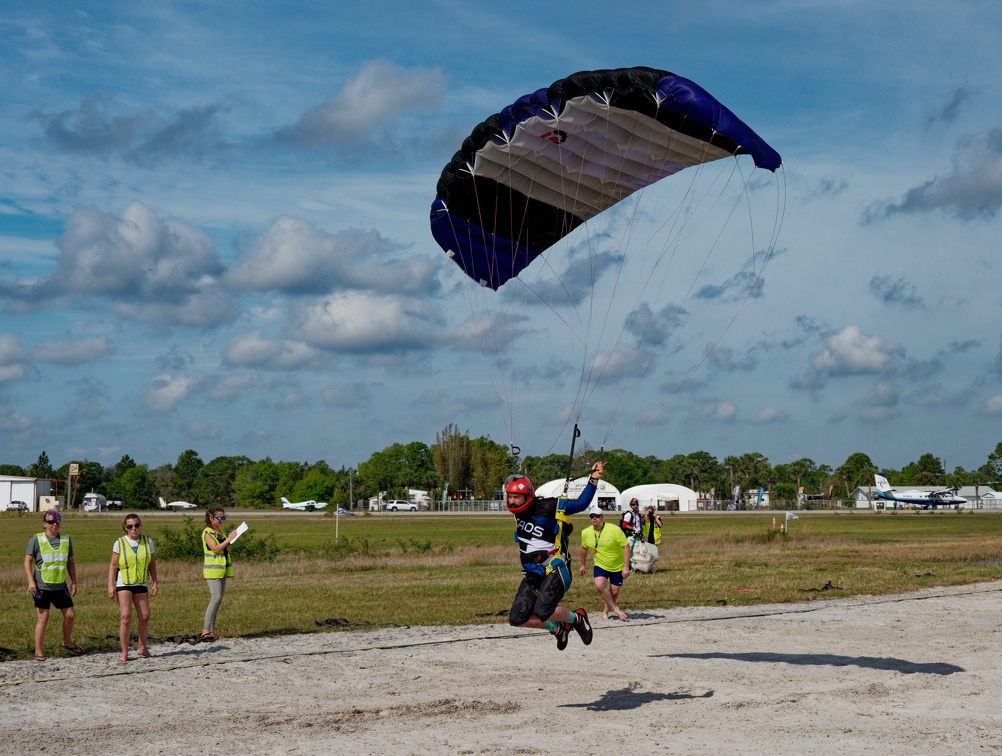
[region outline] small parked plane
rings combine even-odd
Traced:
[[[295,503],[289,502],[284,496],[280,498],[283,508],[287,509],[305,511],[313,511],[317,509],[322,509],[328,506],[328,503],[324,502],[318,502],[311,500]]]
[[[931,490],[924,490],[912,489],[898,493],[889,483],[885,477],[880,475],[875,475],[876,489],[875,495],[880,499],[898,504],[908,504],[925,508],[935,508],[939,506],[958,507],[968,503],[966,499],[957,495],[958,488]]]
[[[185,501],[175,501],[168,503],[161,497],[159,497],[159,501],[161,509],[169,509],[173,511],[198,509],[198,505]]]

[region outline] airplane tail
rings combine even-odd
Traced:
[[[883,492],[887,492],[891,490],[888,480],[883,476],[877,474],[873,477],[875,477],[875,481],[877,490]]]
[[[161,509],[167,509],[167,505],[163,497],[159,497],[159,502]]]
[[[281,503],[285,506],[289,505],[290,503],[286,497],[282,496],[281,498],[280,496]]]

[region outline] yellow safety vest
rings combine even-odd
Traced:
[[[218,554],[213,553],[206,543],[204,538],[207,534],[211,535],[216,542],[220,543],[215,531],[210,527],[206,527],[202,532],[203,558],[203,578],[208,579],[219,579],[233,576],[232,561],[228,548]]]
[[[44,532],[36,535],[42,561],[42,565],[38,568],[42,581],[49,585],[57,585],[65,582],[67,575],[67,565],[69,557],[70,540],[68,535],[60,535],[60,544],[58,549],[53,549],[47,536]]]
[[[125,537],[118,538],[119,550],[118,568],[121,576],[123,585],[134,585],[145,584],[148,579],[151,556],[151,538],[142,535],[135,553]]]

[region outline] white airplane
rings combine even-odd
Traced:
[[[925,508],[935,508],[939,506],[958,507],[968,503],[966,499],[957,495],[957,488],[930,490],[911,489],[899,493],[890,486],[886,478],[880,475],[875,475],[876,489],[875,494],[877,498],[901,504],[908,504]]]
[[[317,509],[322,509],[328,506],[328,503],[324,502],[318,502],[311,500],[294,503],[290,502],[283,496],[281,500],[283,508],[287,509],[305,511],[313,511]]]
[[[188,510],[198,509],[198,505],[185,501],[175,501],[168,503],[161,497],[159,497],[159,501],[161,509],[169,509],[173,511]]]

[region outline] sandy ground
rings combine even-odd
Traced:
[[[0,752],[97,754],[190,752],[263,753],[524,754],[625,752],[630,749],[690,754],[861,753],[890,754],[1002,753],[1000,601],[1002,582],[927,590],[900,596],[821,600],[803,604],[634,611],[629,622],[595,620],[595,641],[586,648],[575,635],[563,653],[548,634],[496,625],[444,628],[399,628],[261,639],[223,639],[214,645],[154,645],[154,658],[117,665],[115,653],[0,664]]]

